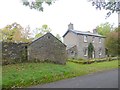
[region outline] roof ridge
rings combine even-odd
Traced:
[[[63,36],[64,38],[69,31],[70,31],[76,34],[78,34],[89,35],[94,36],[103,37],[105,37],[99,34],[96,34],[91,32],[85,31],[73,30],[67,30],[67,31]]]

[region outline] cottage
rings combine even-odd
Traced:
[[[48,33],[46,34],[32,42],[28,47],[28,60],[31,61],[31,60],[42,61],[52,62],[60,64],[65,64],[66,62],[67,57],[66,50],[66,45],[64,44],[50,33]]]
[[[81,58],[88,59],[88,47],[91,42],[94,48],[94,50],[92,54],[92,58],[102,58],[106,56],[105,53],[105,47],[104,45],[105,37],[102,36],[97,33],[96,29],[93,30],[93,33],[89,32],[90,31],[85,32],[76,30],[75,31],[73,25],[71,22],[68,26],[68,30],[67,31],[63,36],[63,41],[66,46],[67,46],[66,50],[67,48],[67,53],[69,58],[77,58],[77,59]]]

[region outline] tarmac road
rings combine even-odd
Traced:
[[[29,87],[32,88],[118,88],[118,69],[113,69],[115,70],[111,70],[100,72],[95,73],[83,76],[73,78],[69,79],[62,80],[46,84]]]

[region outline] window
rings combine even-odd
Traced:
[[[92,56],[92,58],[95,58],[95,51],[93,51]]]
[[[101,38],[99,38],[99,43],[101,43]]]
[[[88,36],[84,35],[84,42],[87,42],[87,37]]]
[[[76,54],[76,52],[72,50],[71,52],[70,50],[70,54],[73,56],[77,55]]]
[[[87,56],[87,48],[85,48],[84,52],[84,56]]]
[[[94,41],[95,37],[93,36],[92,41],[94,44]]]
[[[50,36],[48,36],[48,39],[50,39]]]
[[[74,54],[74,51],[71,51],[71,54]]]
[[[102,55],[102,49],[100,47],[99,51],[99,55]]]

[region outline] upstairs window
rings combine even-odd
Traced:
[[[99,43],[101,43],[101,38],[99,38]]]
[[[84,35],[84,42],[87,42],[87,37],[88,36]]]

